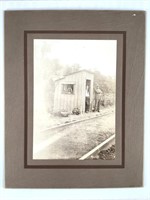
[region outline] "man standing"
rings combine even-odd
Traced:
[[[86,93],[85,97],[86,95],[85,106],[85,112],[89,112],[90,106],[90,89],[89,85],[86,85]]]
[[[96,111],[100,112],[100,104],[101,100],[102,92],[99,87],[98,85],[97,85],[94,91],[95,91],[95,107],[94,111]]]

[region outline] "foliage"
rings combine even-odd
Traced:
[[[115,93],[115,79],[109,76],[105,76],[100,73],[99,71],[95,71],[94,74],[94,86],[98,85],[101,90],[104,94],[109,93]]]
[[[74,108],[72,112],[73,114],[78,115],[81,113],[80,109],[78,108]]]
[[[59,59],[51,59],[50,57],[50,53],[47,56],[47,52],[51,52],[51,47],[45,43],[41,48],[35,48],[35,52],[37,56],[38,55],[35,61],[36,70],[34,75],[36,79],[36,83],[38,83],[38,85],[36,88],[36,93],[35,98],[39,98],[39,102],[42,101],[44,102],[45,111],[49,113],[53,112],[54,97],[55,87],[55,80],[71,73],[81,70],[82,65],[81,67],[78,63],[74,63],[71,65],[65,65],[62,63],[60,63]],[[94,71],[94,88],[97,84],[98,85],[103,93],[103,102],[105,98],[106,99],[107,99],[108,104],[112,104],[112,100],[114,96],[115,92],[115,80],[114,78],[102,75],[99,71]],[[38,97],[43,96],[43,99]],[[112,95],[107,95],[109,94],[114,94]],[[44,70],[40,69],[44,68]],[[106,105],[106,101],[104,104]],[[41,106],[41,110],[43,109]]]

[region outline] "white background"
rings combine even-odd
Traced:
[[[34,1],[32,0],[28,1],[24,0],[20,1],[7,0],[3,1],[1,0],[0,3],[0,96],[1,94],[0,103],[0,199],[3,200],[107,200],[146,200],[150,200],[150,91],[149,87],[150,83],[150,22],[150,0],[96,0],[91,1],[83,0],[65,0],[52,0],[42,1],[38,0]],[[5,189],[4,186],[4,27],[4,10],[45,10],[54,9],[84,9],[117,10],[143,10],[147,11],[147,16],[146,47],[146,61],[145,84],[145,122],[144,145],[144,187],[140,188],[133,188],[111,189]]]

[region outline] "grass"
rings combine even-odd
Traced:
[[[105,140],[113,134],[115,133],[115,114],[113,111],[111,114],[100,117],[93,119],[69,126],[65,127],[53,135],[57,135],[57,141],[56,139],[48,146],[42,151],[37,154],[35,158],[42,159],[78,159],[84,155],[86,153]],[[51,136],[47,137],[50,138]]]

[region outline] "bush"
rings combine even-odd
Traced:
[[[73,114],[77,115],[81,114],[81,112],[79,108],[74,108],[72,112]]]

